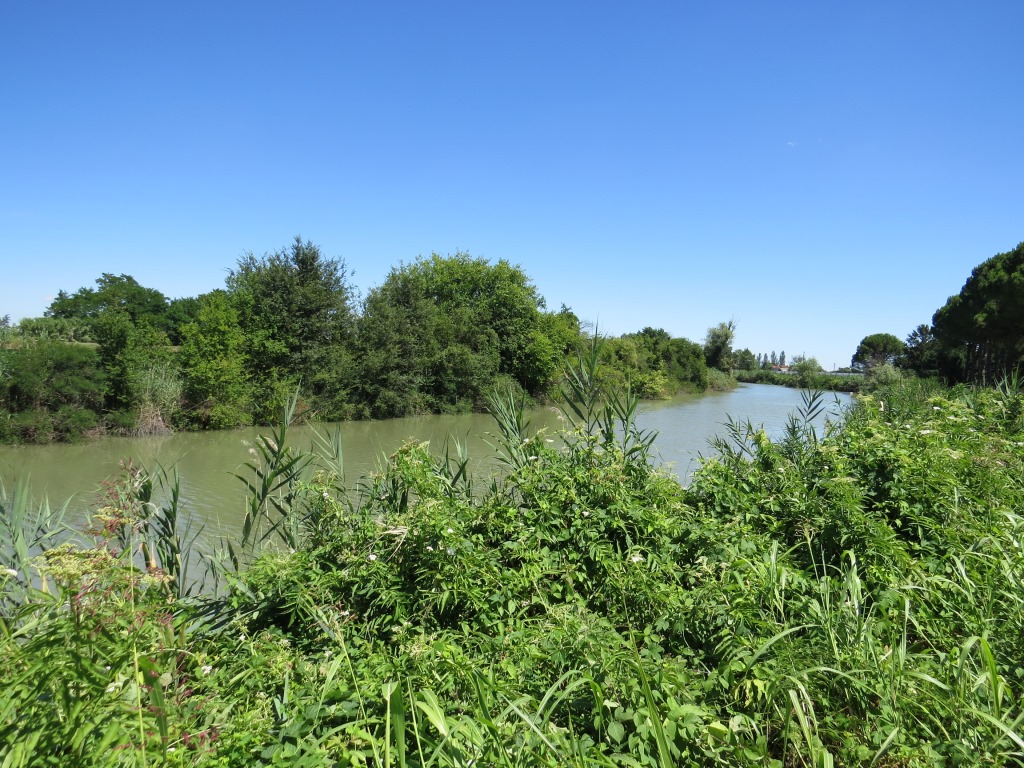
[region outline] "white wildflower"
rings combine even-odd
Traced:
[[[432,552],[434,551],[434,547],[430,545],[429,544],[426,548],[426,549],[428,552]]]
[[[923,429],[918,432],[922,435],[926,435],[931,434],[935,431],[934,430],[928,429]]]
[[[449,556],[453,556],[455,555],[455,551],[453,547],[447,547],[446,552]]]
[[[932,410],[939,411],[941,410],[941,407],[937,406],[933,406],[932,409]]]
[[[582,512],[582,516],[585,518],[589,517],[591,515],[590,514],[589,510],[585,510]]]
[[[635,554],[630,558],[631,562],[636,563],[642,562],[644,558],[643,557],[643,556],[639,554]]]
[[[202,666],[201,670],[204,675],[208,675],[212,673],[213,669],[212,665],[207,664]]]
[[[448,529],[447,527],[447,533],[452,534],[450,533],[454,533],[453,529],[449,527]]]
[[[368,560],[372,562],[373,561],[377,560],[378,556],[374,553],[370,553],[368,557]]]
[[[9,576],[13,578],[18,576],[18,574],[17,570],[9,568],[7,568],[6,570],[5,568],[5,573]]]

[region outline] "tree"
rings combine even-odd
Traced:
[[[885,364],[893,365],[904,352],[905,346],[903,342],[892,334],[884,333],[875,333],[863,338],[852,357],[851,362],[852,367],[861,371],[868,371],[872,368]]]
[[[348,274],[343,260],[326,258],[315,244],[297,237],[290,247],[259,257],[249,253],[242,257],[227,278],[227,288],[246,339],[246,370],[257,391],[263,393],[256,417],[262,421],[272,418],[282,396],[301,382],[303,391],[326,419],[344,416],[354,372],[351,356],[355,317],[352,305],[353,291],[348,282]]]
[[[48,317],[83,320],[90,328],[94,321],[108,311],[118,311],[124,313],[135,326],[144,323],[161,330],[167,330],[167,298],[157,290],[141,286],[133,277],[124,274],[117,276],[105,272],[96,281],[96,288],[81,288],[72,295],[61,290],[44,314]]]
[[[185,395],[190,404],[190,420],[202,426],[216,429],[241,426],[251,422],[251,391],[246,370],[246,338],[239,324],[237,313],[228,295],[223,291],[213,291],[200,299],[196,320],[182,327],[183,342],[181,346],[180,357],[185,385]]]
[[[940,364],[948,378],[959,380],[989,382],[1020,367],[1024,361],[1024,270],[1024,241],[1013,250],[993,256],[975,268],[958,295],[950,297],[944,306],[935,313],[932,323],[935,339],[939,345],[941,358]]]
[[[738,370],[754,370],[759,367],[757,358],[751,350],[745,348],[735,353],[734,362],[734,367]]]
[[[548,386],[560,363],[569,331],[578,328],[578,320],[567,310],[545,319],[543,299],[521,269],[502,260],[495,264],[460,252],[452,256],[433,255],[393,268],[381,286],[369,291],[358,326],[359,390],[363,404],[375,417],[393,416],[425,411],[466,411],[482,403],[484,393],[500,375],[513,378],[528,392],[538,394]]]
[[[144,322],[135,325],[124,311],[111,308],[98,315],[93,324],[93,332],[98,344],[97,352],[107,376],[108,385],[106,403],[109,410],[126,412],[123,428],[146,433],[164,431],[180,405],[181,388],[176,367],[172,361],[172,351],[166,334]]]
[[[914,371],[919,377],[937,376],[939,364],[939,348],[930,325],[920,324],[907,337],[903,356],[899,361],[899,366]]]
[[[182,327],[197,320],[200,304],[200,297],[182,297],[169,300],[166,313],[167,325],[167,332],[172,344],[179,345],[183,342]]]
[[[54,439],[70,440],[97,426],[103,403],[105,377],[95,350],[86,346],[72,345],[57,341],[31,341],[15,349],[0,349],[0,415],[8,418],[0,418],[0,439],[33,442],[47,442]]]
[[[708,368],[715,368],[724,372],[729,372],[733,364],[733,357],[732,344],[735,334],[735,322],[731,320],[708,329],[704,343],[704,353]]]
[[[796,374],[802,387],[812,387],[817,377],[823,370],[816,358],[812,357],[799,356],[799,358],[795,358],[792,366],[791,371]]]

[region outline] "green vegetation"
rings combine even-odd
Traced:
[[[748,424],[732,423],[710,459],[685,489],[648,462],[653,438],[635,427],[636,397],[610,389],[600,363],[607,351],[594,339],[564,376],[565,411],[573,424],[558,444],[524,424],[521,393],[505,387],[489,397],[504,474],[476,487],[462,451],[437,458],[421,444],[404,445],[381,472],[352,489],[344,483],[336,435],[322,434],[316,456],[289,446],[287,423],[301,403],[293,397],[277,430],[258,442],[252,462],[239,474],[249,492],[244,541],[209,559],[211,592],[190,593],[188,534],[174,480],[128,468],[124,481],[110,488],[87,541],[75,545],[59,536],[59,511],[33,505],[22,487],[0,501],[0,668],[0,765],[338,766],[1019,765],[1024,757],[1024,519],[1024,393],[1009,380],[998,389],[945,389],[915,379],[901,380],[859,402],[840,424],[810,427],[824,397],[810,392],[778,444]]]
[[[866,378],[858,374],[831,374],[820,371],[797,370],[786,374],[768,369],[750,371],[740,370],[734,371],[733,375],[737,381],[745,383],[771,384],[795,388],[809,388],[837,392],[860,392]]]
[[[851,360],[851,366],[857,371],[868,371],[880,365],[894,365],[906,351],[906,345],[899,338],[887,333],[876,333],[865,337],[859,344]]]
[[[360,320],[357,349],[364,373],[358,378],[359,401],[376,418],[426,412],[466,412],[482,406],[485,391],[501,379],[513,381],[531,395],[542,395],[551,385],[565,355],[579,339],[579,321],[566,309],[558,316],[545,316],[543,299],[523,272],[503,260],[494,265],[461,252],[451,257],[433,256],[394,268],[381,286],[369,292]]]
[[[990,383],[1021,367],[1024,360],[1024,293],[1021,289],[1024,278],[1024,243],[1020,243],[1014,250],[994,256],[975,268],[958,295],[950,297],[946,304],[935,313],[932,323],[942,373],[954,380]]]
[[[343,261],[325,257],[316,245],[298,238],[287,248],[258,257],[247,253],[229,273],[224,290],[173,300],[125,275],[102,274],[94,287],[59,293],[43,318],[26,319],[13,328],[6,316],[0,324],[0,442],[48,442],[104,433],[151,434],[174,429],[219,429],[272,422],[276,403],[300,385],[305,397],[297,408],[300,417],[330,420],[483,410],[489,390],[510,385],[537,402],[557,396],[563,364],[590,341],[572,310],[547,311],[542,296],[522,270],[504,261],[493,264],[465,253],[436,255],[398,266],[360,302]],[[726,373],[709,376],[701,347],[651,328],[610,341],[604,353],[608,382],[651,398],[736,384]]]

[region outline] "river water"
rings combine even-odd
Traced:
[[[120,462],[126,459],[153,469],[157,464],[178,469],[182,499],[189,516],[204,529],[204,537],[235,536],[243,514],[244,496],[242,485],[232,472],[245,473],[243,466],[249,459],[249,447],[262,428],[214,432],[184,433],[142,438],[106,438],[74,445],[0,446],[0,479],[9,492],[20,478],[28,481],[34,494],[59,504],[70,498],[68,520],[79,524],[96,507],[102,482],[118,475]],[[699,458],[713,453],[708,440],[724,431],[723,425],[729,417],[762,425],[771,437],[780,435],[789,416],[801,406],[799,390],[769,385],[744,384],[732,391],[682,396],[670,400],[641,403],[636,421],[642,430],[656,430],[655,456],[685,483],[699,466]],[[428,442],[439,452],[450,435],[467,444],[478,475],[486,470],[495,453],[489,433],[497,432],[491,417],[481,414],[454,416],[428,416],[368,422],[347,422],[340,425],[344,451],[346,482],[351,487],[361,477],[378,468],[386,455],[410,438]],[[554,433],[561,427],[561,418],[554,408],[534,410],[529,415],[532,427]],[[827,395],[828,411],[834,419],[851,400],[848,394]],[[309,447],[312,435],[304,427],[290,429],[289,442],[298,447]]]

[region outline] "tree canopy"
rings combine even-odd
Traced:
[[[1020,367],[1024,358],[1024,249],[1024,241],[1011,251],[995,255],[975,268],[959,293],[949,298],[945,305],[936,312],[933,318],[934,336],[942,350],[944,374],[953,379],[986,382]]]
[[[392,269],[383,284],[368,293],[358,327],[361,398],[376,416],[402,415],[425,410],[459,411],[472,409],[498,375],[512,378],[530,393],[540,393],[554,373],[562,355],[559,327],[569,318],[542,320],[544,301],[522,269],[503,260],[495,263],[460,252],[450,256],[432,255]]]
[[[736,325],[734,321],[720,323],[713,327],[708,329],[704,343],[704,351],[707,367],[717,369],[724,372],[731,370],[733,363],[733,355],[732,344],[735,334]]]
[[[349,353],[355,318],[352,305],[353,291],[348,282],[348,274],[343,260],[324,257],[318,246],[297,236],[290,247],[259,257],[249,253],[242,257],[227,278],[227,288],[246,342],[246,370],[255,386],[267,392],[284,392],[302,382],[303,389],[327,417],[342,417],[347,390],[353,375]]]
[[[104,273],[96,281],[96,288],[83,287],[71,295],[61,290],[44,314],[49,317],[84,320],[90,323],[108,311],[119,311],[127,315],[133,324],[145,323],[162,330],[166,330],[167,324],[166,312],[168,304],[167,298],[158,290],[141,286],[132,276],[124,274],[116,276],[110,273]]]
[[[864,371],[885,364],[894,365],[905,350],[905,343],[890,333],[876,333],[867,336],[862,339],[851,359],[851,366],[858,370]]]

